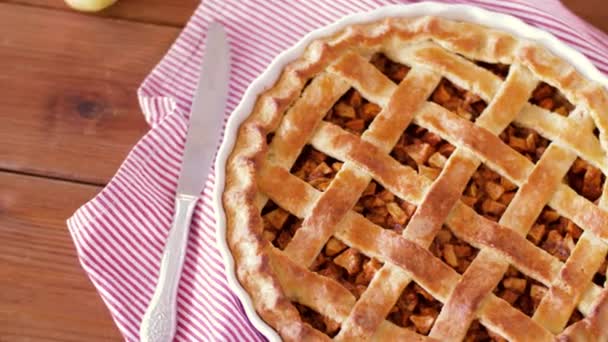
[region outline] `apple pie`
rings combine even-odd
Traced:
[[[227,220],[227,242],[235,262],[237,276],[260,317],[286,340],[527,341],[606,341],[608,337],[608,291],[605,287],[608,246],[608,206],[605,176],[608,166],[608,94],[601,84],[588,79],[539,44],[481,25],[435,17],[395,18],[347,27],[332,36],[312,42],[301,56],[287,65],[274,85],[260,95],[249,117],[242,123],[226,166],[226,183],[222,198]]]

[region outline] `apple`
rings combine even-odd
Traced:
[[[80,11],[93,12],[99,11],[111,5],[118,0],[64,0],[68,5],[73,8]]]

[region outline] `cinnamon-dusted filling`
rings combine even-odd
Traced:
[[[453,83],[446,78],[442,78],[439,84],[431,95],[430,100],[453,112],[466,120],[475,121],[487,106],[487,103],[478,96],[472,92],[462,88]]]
[[[376,259],[367,257],[355,248],[349,247],[339,240],[332,236],[326,244],[309,269],[325,277],[331,278],[339,283],[352,293],[358,299],[367,288],[376,272],[384,265]],[[338,333],[340,327],[339,324],[330,318],[310,310],[300,310],[301,318],[317,329],[332,337]]]
[[[527,128],[511,123],[499,136],[501,140],[520,153],[534,163],[538,162],[544,152],[549,145],[550,141],[538,134],[535,130]]]
[[[375,273],[383,265],[378,260],[365,256],[356,249],[349,247],[333,236],[326,244],[309,269],[338,282],[358,298],[366,289]],[[329,185],[340,169],[343,163],[332,158],[316,150],[310,146],[306,146],[292,168],[291,173],[312,185],[320,191],[324,191]],[[301,225],[302,220],[296,218],[270,201],[262,213],[265,225],[264,233],[273,244],[280,249],[284,249]],[[300,313],[302,319],[310,325],[332,337],[338,333],[340,326],[336,321],[298,303],[294,303]]]
[[[442,303],[433,298],[428,292],[418,285],[412,282],[407,286],[390,312],[387,319],[400,326],[414,330],[420,334],[427,335],[434,323],[442,307]],[[448,228],[444,226],[438,233],[435,238],[429,249],[433,254],[462,274],[470,264],[477,254],[478,250],[469,245],[452,234]]]
[[[294,175],[300,178],[310,184],[318,190],[323,191],[327,189],[331,181],[342,167],[343,163],[316,150],[309,145],[306,145],[296,161],[290,172]]]
[[[386,229],[390,229],[399,234],[401,234],[416,209],[416,206],[406,201],[402,200],[372,180],[362,194],[362,195],[354,207],[353,210],[363,215],[372,222]]]
[[[380,106],[367,100],[355,89],[352,88],[340,98],[328,112],[325,117],[325,120],[333,123],[356,135],[361,135],[368,127],[375,117],[382,111]],[[406,75],[410,69],[406,66],[392,61],[382,54],[375,54],[370,61],[374,66],[394,82],[400,82]]]
[[[445,165],[450,155],[456,148],[448,142],[444,140],[436,134],[414,124],[410,124],[406,130],[400,137],[397,143],[390,154],[398,161],[403,164],[409,166],[418,171],[419,174],[433,180],[437,178]]]
[[[577,158],[569,170],[566,177],[567,182],[571,188],[575,190],[578,194],[586,198],[592,202],[596,202],[602,194],[603,187],[606,177],[601,171],[601,170],[591,165],[587,162],[579,158]]]
[[[603,287],[607,286],[606,282],[606,278],[608,266],[608,255],[607,257],[599,268],[594,276],[593,281],[596,285]]]
[[[542,81],[533,92],[529,102],[543,108],[561,115],[566,116],[572,111],[574,107],[558,89]]]
[[[548,290],[548,288],[539,282],[525,275],[512,266],[509,267],[503,278],[494,290],[495,295],[505,300],[511,305],[521,311],[528,316],[532,317],[542,299]],[[567,325],[574,323],[584,317],[576,309],[572,314]]]
[[[432,254],[439,258],[458,272],[458,273],[463,274],[476,256],[478,255],[479,250],[473,247],[453,234],[448,227],[443,226],[436,236],[429,248]]]
[[[343,163],[332,158],[316,150],[310,146],[306,145],[291,169],[291,173],[305,181],[314,187],[318,190],[323,191],[328,187],[332,180],[340,169]],[[262,217],[264,225],[263,237],[272,242],[274,246],[282,250],[285,248],[295,233],[301,226],[303,220],[299,219],[285,210],[279,207],[273,202],[270,199],[262,211]]]
[[[540,159],[550,142],[533,129],[524,127],[511,123],[499,136],[504,142],[530,160],[535,163]],[[530,102],[543,108],[564,116],[568,115],[574,107],[557,89],[545,83],[540,83],[533,92]]]
[[[266,144],[269,145],[270,145],[273,139],[274,139],[275,133],[273,132],[271,132],[266,135]]]
[[[550,142],[533,129],[524,127],[511,123],[499,136],[504,142],[530,160],[535,163],[540,159]],[[557,89],[543,82],[536,87],[529,101],[533,104],[567,117],[574,107]]]
[[[563,262],[565,262],[572,252],[578,240],[583,232],[581,228],[568,219],[559,215],[557,212],[546,206],[543,210],[535,223],[529,231],[527,237],[528,240],[540,247]]]
[[[531,318],[548,289],[541,283],[525,275],[510,265],[507,271],[493,292],[497,296],[508,302],[512,306],[521,311]],[[508,341],[499,335],[487,329],[476,320],[470,326],[464,341],[488,341],[503,342]],[[566,325],[572,324],[584,318],[579,311],[575,309]]]
[[[527,236],[528,240],[563,261],[568,258],[582,232],[580,228],[548,207],[545,207],[536,222],[530,230]],[[499,297],[507,301],[514,307],[531,317],[548,289],[542,284],[518,271],[511,265],[494,292]],[[465,341],[507,341],[498,335],[488,330],[476,321],[470,328]],[[568,326],[584,317],[576,309],[571,316]]]
[[[291,214],[274,203],[270,199],[261,212],[264,225],[264,229],[262,233],[263,238],[271,242],[276,247],[282,250],[286,247],[295,233],[301,226],[302,220]]]
[[[506,339],[484,327],[478,320],[472,321],[472,323],[465,337],[464,342],[507,342],[507,339]],[[576,309],[572,314],[566,326],[568,326],[584,318],[584,316]]]
[[[510,65],[497,63],[496,64],[483,62],[479,61],[480,62],[476,62],[477,65],[493,73],[498,76],[502,79],[505,80],[508,75],[510,69]]]
[[[599,169],[591,165],[587,162],[579,158],[577,158],[569,170],[565,178],[567,184],[580,195],[597,204],[602,194],[603,189],[606,177]],[[568,220],[569,226],[576,226],[576,233],[571,239],[568,235],[560,234],[561,239],[557,239],[560,246],[565,245],[561,250],[566,250],[570,254],[579,237],[582,232],[581,228]],[[593,279],[594,284],[604,287],[606,284],[606,277],[608,265],[608,255],[597,271]]]
[[[512,266],[510,266],[502,279],[494,290],[495,294],[506,301],[512,306],[521,311],[531,318],[543,297],[548,290],[543,284],[525,275]]]
[[[382,265],[380,261],[368,257],[355,248],[349,247],[333,236],[326,244],[311,266],[310,269],[326,277],[332,278],[341,284],[358,298],[359,298],[368,286],[376,271],[380,269]]]
[[[404,290],[394,306],[389,313],[387,319],[399,326],[413,330],[422,335],[428,335],[442,307],[442,303],[433,298],[429,293],[417,284],[411,282]]]
[[[566,326],[569,326],[585,318],[583,314],[577,309],[575,309],[573,313],[571,315]]]
[[[391,60],[382,53],[375,53],[370,60],[370,63],[375,66],[378,70],[394,82],[399,84],[405,77],[410,69],[408,66],[395,62]]]
[[[332,319],[317,312],[309,307],[302,304],[296,302],[292,302],[298,311],[302,320],[310,325],[314,328],[322,332],[331,337],[334,337],[339,332],[340,328],[340,323]]]
[[[352,88],[343,95],[326,114],[325,120],[335,124],[341,127],[347,131],[360,136],[368,127],[373,120],[381,111],[381,107],[374,103],[367,101],[356,89]]]
[[[438,177],[448,158],[454,150],[453,146],[435,134],[412,123],[400,137],[391,154],[396,160],[417,170],[419,174],[430,179],[434,179]],[[384,228],[393,230],[400,235],[417,207],[412,204],[404,201],[391,193],[373,180],[367,187],[354,207],[353,210],[362,214],[372,222]]]
[[[478,320],[474,320],[471,324],[463,341],[466,342],[479,342],[483,341],[484,342],[507,342],[507,340],[495,333],[485,328]]]
[[[512,200],[517,190],[517,186],[504,177],[495,172],[482,164],[473,175],[463,193],[461,200],[467,205],[473,208],[476,212],[485,217],[496,222],[498,221]]]

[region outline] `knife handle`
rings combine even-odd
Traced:
[[[143,317],[140,329],[140,342],[168,342],[172,340],[176,330],[177,314],[177,292],[186,250],[191,219],[198,197],[185,195],[177,195],[175,207],[175,213],[173,222],[163,254],[161,261],[158,283],[149,305]]]

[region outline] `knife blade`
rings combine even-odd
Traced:
[[[220,24],[213,22],[209,26],[206,44],[206,53],[200,73],[197,89],[192,106],[189,126],[187,135],[182,168],[179,178],[177,192],[186,195],[198,196],[203,189],[206,179],[203,175],[209,172],[220,136],[223,120],[222,120],[228,93],[229,67],[229,48],[226,33]]]
[[[173,223],[161,259],[158,282],[149,305],[142,319],[140,330],[140,341],[149,342],[170,342],[175,334],[177,319],[177,292],[188,240],[188,234],[193,211],[203,189],[219,142],[228,90],[230,61],[229,48],[226,32],[220,24],[214,22],[209,25],[206,40],[206,49],[191,110],[181,170],[179,174]]]

